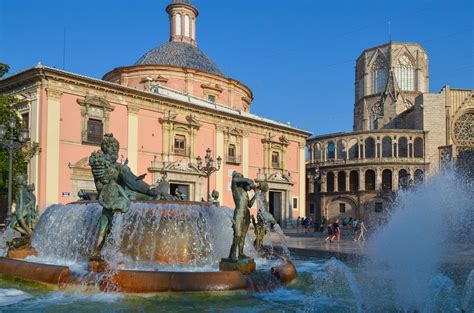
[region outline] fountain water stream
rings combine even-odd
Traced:
[[[117,268],[148,270],[209,271],[216,271],[218,259],[226,256],[232,239],[231,225],[232,211],[228,208],[197,204],[189,205],[159,203],[144,203],[136,202],[131,205],[130,211],[125,214],[115,214],[111,232],[103,249],[103,256],[106,262]],[[98,233],[98,223],[102,207],[96,203],[82,203],[84,204],[56,205],[48,208],[39,221],[33,236],[32,245],[38,253],[37,259],[42,261],[67,264],[86,262],[94,246]],[[251,242],[247,237],[246,244],[246,254],[256,255]]]

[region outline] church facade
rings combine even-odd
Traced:
[[[313,215],[317,221],[324,216],[332,220],[344,217],[362,218],[370,223],[376,223],[385,217],[396,191],[423,182],[426,176],[438,172],[444,164],[454,162],[465,168],[474,168],[474,105],[472,89],[457,89],[446,86],[439,92],[429,93],[428,56],[423,47],[415,43],[392,42],[365,50],[356,61],[354,120],[353,132],[329,134],[311,137],[307,140],[308,152],[307,170],[308,174],[307,215]]]
[[[139,175],[146,173],[145,181],[152,184],[167,174],[172,194],[179,190],[188,201],[200,201],[207,198],[207,176],[198,169],[196,158],[205,156],[209,147],[214,160],[222,158],[221,169],[210,177],[210,190],[219,191],[221,205],[233,207],[230,185],[232,172],[237,171],[252,179],[268,182],[270,189],[268,194],[271,211],[283,225],[305,212],[305,140],[311,133],[251,114],[253,95],[251,89],[239,81],[225,76],[216,64],[197,47],[196,22],[199,12],[190,1],[174,0],[166,9],[170,18],[170,40],[142,56],[134,65],[116,68],[98,79],[39,65],[10,76],[0,81],[0,92],[18,97],[16,108],[30,130],[32,140],[40,144],[40,153],[33,157],[28,171],[30,181],[36,185],[40,211],[52,204],[73,202],[78,199],[77,194],[95,189],[88,162],[89,155],[97,149],[104,134],[112,132],[121,144],[120,153],[133,171]]]

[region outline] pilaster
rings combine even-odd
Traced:
[[[138,116],[139,108],[134,106],[127,106],[128,114],[128,165],[133,172],[137,172],[138,168]]]
[[[47,136],[46,151],[44,151],[46,158],[46,170],[47,176],[46,185],[46,207],[47,207],[58,202],[59,188],[59,157],[60,125],[60,103],[62,92],[48,88],[47,91],[47,128],[46,132]]]

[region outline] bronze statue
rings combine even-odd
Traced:
[[[95,250],[92,256],[95,259],[100,258],[100,252],[104,244],[106,238],[112,227],[113,214],[118,213],[126,213],[129,208],[131,199],[142,199],[150,200],[154,199],[159,195],[158,191],[143,181],[144,175],[138,177],[132,173],[126,162],[118,163],[119,142],[114,138],[112,134],[106,134],[101,144],[101,150],[92,153],[89,159],[89,164],[91,167],[98,195],[99,202],[103,208],[101,217],[99,234]]]
[[[251,219],[252,223],[254,227],[255,240],[254,241],[254,246],[257,252],[261,252],[263,245],[263,239],[267,232],[267,230],[263,221],[260,217],[261,216],[257,215],[257,221],[253,215],[252,214]]]
[[[258,208],[257,219],[252,215],[252,223],[254,227],[255,240],[254,241],[254,246],[257,252],[261,252],[263,245],[263,240],[268,231],[277,223],[273,216],[268,210],[269,206],[268,201],[267,202],[264,195],[268,190],[268,184],[264,182],[260,182],[258,187],[261,201]]]
[[[29,236],[32,232],[34,228],[34,224],[37,214],[36,197],[33,193],[35,189],[34,184],[27,184],[27,176],[23,174],[24,175],[19,175],[16,179],[17,188],[16,201],[16,208],[9,226],[13,229],[19,232],[23,236]]]
[[[243,253],[245,239],[250,223],[250,214],[249,209],[253,206],[255,199],[255,195],[250,199],[247,191],[258,189],[251,179],[244,178],[242,174],[234,171],[232,178],[231,188],[234,202],[236,206],[233,217],[233,233],[234,233],[232,245],[230,250],[229,259],[234,260],[241,259],[245,259],[249,258]]]

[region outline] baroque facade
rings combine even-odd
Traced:
[[[342,217],[350,217],[361,218],[375,224],[386,216],[383,212],[387,211],[396,191],[423,182],[425,176],[435,174],[444,164],[454,162],[467,168],[474,168],[474,112],[473,89],[455,89],[445,85],[439,93],[428,93],[428,55],[419,44],[396,42],[386,44],[365,50],[356,61],[354,120],[353,132],[331,134],[312,137],[308,139],[307,182],[308,189],[306,214],[318,220],[324,216],[332,220]]]
[[[283,225],[305,211],[305,140],[311,133],[249,113],[253,98],[251,89],[239,81],[225,76],[216,64],[197,47],[196,20],[199,13],[190,1],[174,0],[166,7],[170,20],[170,38],[168,42],[146,53],[134,65],[119,67],[105,74],[101,80],[40,65],[12,75],[0,81],[0,92],[16,96],[19,100],[16,106],[25,123],[29,127],[32,140],[40,143],[41,152],[33,158],[29,168],[29,178],[38,188],[38,200],[41,211],[53,203],[66,203],[76,200],[78,192],[95,189],[88,162],[89,155],[96,150],[104,133],[113,133],[122,145],[120,153],[134,172],[148,175],[144,178],[150,185],[166,174],[173,194],[178,188],[186,200],[197,201],[207,198],[206,177],[197,167],[196,156],[205,156],[207,147],[211,149],[214,160],[220,155],[223,160],[221,169],[211,176],[211,189],[219,192],[221,205],[234,207],[230,187],[232,171],[238,171],[252,179],[268,182],[270,189],[268,196],[272,212]]]

